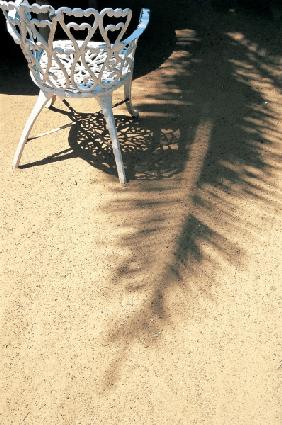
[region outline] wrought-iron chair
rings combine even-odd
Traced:
[[[123,85],[126,102],[129,113],[133,116],[138,116],[138,112],[132,106],[131,95],[132,77],[134,62],[134,56],[139,37],[145,29],[149,21],[149,9],[142,9],[138,28],[128,37],[123,39],[132,16],[132,11],[128,9],[114,9],[106,8],[101,11],[91,8],[84,10],[77,8],[73,9],[62,7],[56,10],[50,5],[29,4],[26,0],[18,0],[14,2],[0,1],[0,6],[5,16],[9,33],[20,46],[28,63],[32,80],[40,89],[39,95],[22,133],[12,164],[14,168],[18,167],[23,150],[33,125],[43,107],[52,105],[57,97],[62,99],[69,97],[83,98],[96,97],[104,114],[107,127],[110,134],[119,180],[122,184],[126,183],[126,177],[112,109],[112,92]],[[59,28],[64,31],[66,38],[57,40],[55,36]],[[82,40],[79,36],[83,31],[87,33]],[[92,40],[98,34],[102,41]]]

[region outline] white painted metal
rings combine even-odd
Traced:
[[[132,75],[128,77],[124,84],[124,96],[126,100],[126,103],[128,111],[132,116],[138,118],[139,114],[139,112],[135,109],[133,108],[132,101],[132,92],[131,94],[132,86]]]
[[[117,137],[117,133],[116,129],[115,122],[112,110],[112,93],[98,97],[99,102],[105,118],[108,131],[109,131],[112,143],[112,147],[115,158],[119,179],[122,184],[126,184],[126,179],[119,142]]]
[[[0,1],[0,6],[6,18],[9,32],[14,39],[21,47],[30,69],[31,78],[40,90],[38,99],[25,127],[18,146],[13,163],[14,168],[18,166],[25,143],[32,127],[43,106],[49,106],[54,103],[56,96],[61,98],[72,97],[96,97],[103,111],[112,142],[118,174],[121,183],[126,183],[125,174],[112,109],[112,91],[124,84],[124,92],[129,113],[138,117],[138,112],[132,107],[131,91],[134,56],[138,40],[149,22],[149,9],[142,9],[138,27],[128,38],[123,39],[132,16],[132,11],[128,9],[104,9],[100,12],[93,8],[86,9],[62,7],[56,10],[50,5],[29,4],[26,0],[18,0],[14,2]],[[60,27],[66,35],[67,40],[56,40],[55,34]],[[98,32],[104,41],[99,42],[92,39]],[[76,18],[82,19],[87,17],[87,22],[77,23]],[[82,31],[87,34],[82,39],[79,35]],[[105,23],[114,17],[114,24]]]
[[[20,160],[24,147],[29,135],[33,125],[35,123],[36,119],[43,108],[47,103],[50,98],[50,94],[46,96],[42,90],[40,90],[40,91],[33,109],[26,123],[23,131],[18,145],[15,153],[12,165],[13,165],[13,168],[17,168],[19,164]]]

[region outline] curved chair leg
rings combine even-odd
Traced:
[[[47,108],[49,108],[53,106],[56,100],[56,95],[52,95],[50,99],[48,101],[45,106]]]
[[[29,135],[29,134],[36,119],[43,108],[48,101],[49,99],[49,95],[48,97],[41,91],[40,90],[38,97],[31,113],[27,121],[23,131],[18,145],[15,153],[12,165],[13,168],[17,168],[19,164],[24,147]]]
[[[129,77],[124,84],[124,94],[128,111],[133,117],[138,118],[139,116],[139,112],[135,109],[134,108],[132,104],[132,97],[131,93],[132,85],[132,77]]]
[[[108,131],[109,131],[112,143],[112,147],[115,159],[117,170],[118,176],[121,184],[126,184],[126,178],[124,168],[120,146],[117,136],[116,126],[115,125],[115,121],[112,110],[112,94],[98,97],[99,103],[104,115]]]

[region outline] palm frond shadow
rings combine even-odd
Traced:
[[[122,288],[123,306],[129,311],[110,327],[107,337],[109,343],[120,347],[120,352],[105,372],[104,389],[111,387],[117,381],[128,350],[137,342],[147,346],[157,343],[161,334],[179,312],[166,301],[171,293],[175,293],[192,313],[199,299],[212,297],[216,285],[220,286],[225,267],[243,268],[247,260],[245,249],[246,241],[258,244],[259,232],[253,221],[253,217],[244,216],[245,205],[259,205],[262,210],[281,210],[281,195],[277,190],[274,176],[280,165],[281,158],[278,151],[279,134],[275,126],[279,119],[279,111],[276,104],[269,104],[261,84],[264,80],[277,91],[280,86],[277,64],[281,62],[281,52],[277,47],[282,32],[263,17],[259,20],[238,15],[222,16],[210,9],[204,11],[198,10],[187,18],[186,29],[179,31],[179,41],[175,48],[175,57],[167,61],[163,71],[158,76],[157,82],[163,89],[159,97],[155,93],[151,103],[147,99],[140,109],[148,114],[170,113],[171,120],[177,121],[181,136],[178,147],[181,154],[181,172],[164,185],[160,182],[147,182],[131,189],[131,196],[116,202],[114,213],[121,217],[126,214],[125,226],[129,234],[121,238],[118,248],[127,249],[129,254],[113,272],[113,295]]]

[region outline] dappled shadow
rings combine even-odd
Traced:
[[[170,177],[180,172],[183,164],[179,147],[181,143],[181,130],[172,123],[166,123],[166,127],[160,127],[160,120],[152,118],[137,120],[125,115],[116,115],[115,119],[118,136],[121,146],[127,176],[129,180],[156,180]],[[112,175],[117,173],[112,149],[110,136],[105,124],[104,116],[101,112],[93,113],[79,113],[65,100],[64,103],[68,107],[67,111],[54,106],[50,108],[54,112],[66,115],[72,122],[61,128],[70,127],[69,138],[69,148],[51,155],[43,159],[21,165],[21,169],[44,165],[74,158],[80,158],[86,161],[92,166]],[[39,138],[35,136],[30,139]]]

